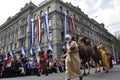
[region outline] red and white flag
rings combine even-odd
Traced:
[[[38,35],[38,42],[40,42],[41,33],[40,22],[40,16],[37,16],[37,23]]]
[[[72,26],[71,30],[73,35],[75,35],[75,28],[73,18],[71,14],[70,16],[70,18],[71,28]]]

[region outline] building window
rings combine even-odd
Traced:
[[[37,20],[37,16],[38,15],[34,14],[34,20],[33,18],[34,21]]]
[[[24,24],[27,24],[27,18],[24,18],[23,20]]]
[[[43,16],[44,14],[42,9],[40,12],[40,16]]]
[[[64,28],[64,23],[62,18],[60,21],[60,24],[62,28],[63,31]]]
[[[21,42],[21,47],[24,45],[24,41],[22,39]]]
[[[37,32],[37,26],[34,26],[34,32]]]
[[[42,21],[41,24],[41,29],[44,29],[44,25]]]
[[[15,33],[16,37],[15,35],[16,39],[18,36],[18,28],[16,27]]]
[[[67,22],[67,30],[70,31],[70,22]]]
[[[51,11],[51,6],[49,6],[47,10],[48,10],[48,13],[52,12]]]
[[[50,39],[51,42],[53,39],[52,32],[49,33]]]
[[[49,19],[48,22],[49,28],[51,25],[51,19]]]
[[[22,31],[23,29],[21,25],[20,30],[20,35],[22,35]],[[24,31],[23,32],[24,34]]]
[[[74,19],[76,19],[76,15],[74,13]]]
[[[69,10],[65,11],[67,12],[67,16],[69,16]]]
[[[61,40],[64,41],[64,32],[61,32]]]
[[[44,35],[45,34],[41,33],[41,43],[44,43]]]
[[[92,32],[89,32],[89,34],[88,34],[91,38],[92,36]]]
[[[0,39],[0,46],[1,44],[1,37]]]
[[[81,22],[83,20],[80,16],[79,19]]]
[[[25,43],[25,41],[26,40],[22,39],[18,42],[20,43],[19,47],[24,47]]]
[[[34,42],[35,46],[37,43],[37,39],[38,38],[34,37]]]
[[[12,50],[12,44],[10,44],[10,50]]]
[[[59,6],[60,10],[61,14],[62,12],[62,6]]]
[[[17,43],[14,44],[14,49],[18,48],[17,47]]]
[[[3,53],[5,49],[3,46]]]
[[[9,46],[8,45],[6,51],[8,51]]]
[[[79,32],[79,27],[77,25],[76,28],[77,32]]]

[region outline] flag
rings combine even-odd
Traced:
[[[67,44],[66,40],[62,45],[62,49],[64,49],[66,44]]]
[[[13,58],[14,56],[14,52],[12,51],[10,51],[10,54]]]
[[[38,42],[40,42],[41,33],[40,24],[40,16],[37,16],[37,22],[38,34]]]
[[[34,49],[32,47],[30,50],[31,55],[35,54],[34,53]]]
[[[42,47],[38,45],[38,51],[42,51]]]
[[[22,46],[22,54],[25,55],[26,55],[26,51]]]
[[[66,11],[64,11],[64,38],[66,35],[66,15],[67,15]]]
[[[75,30],[74,23],[72,15],[70,15],[70,19],[71,27],[72,27],[71,29],[73,36],[75,34]]]
[[[45,12],[44,17],[46,30],[47,39],[50,40],[49,34],[49,30],[48,19],[48,14],[49,13]]]
[[[34,42],[34,24],[33,20],[34,22],[33,17],[30,21],[30,44],[31,46]]]
[[[49,50],[53,51],[53,44],[49,43],[48,48]]]
[[[5,52],[3,56],[6,61],[8,57],[7,52],[6,54]]]

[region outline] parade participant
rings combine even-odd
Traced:
[[[29,71],[30,66],[29,62],[29,58],[26,58],[24,65],[24,67],[25,75],[29,75],[30,72]]]
[[[4,76],[9,77],[11,76],[10,72],[11,74],[11,68],[12,58],[10,54],[8,54],[8,57],[6,61],[5,73],[6,75]]]
[[[47,59],[47,55],[43,52],[45,51],[40,51],[39,54],[40,57],[38,67],[38,74],[39,76],[42,71],[44,72],[47,77],[48,74],[48,68],[47,70],[48,66],[48,65],[46,61]]]
[[[103,68],[105,68],[105,73],[108,73],[110,68],[109,60],[109,56],[108,58],[109,54],[108,50],[102,45],[104,44],[100,44],[98,47],[98,48],[100,51],[102,60]]]
[[[66,70],[66,80],[71,80],[71,79],[79,77],[79,80],[82,80],[83,79],[80,69],[80,59],[78,51],[78,46],[76,42],[75,41],[71,41],[71,37],[72,39],[71,35],[67,34],[65,37],[66,43],[64,46],[64,47],[67,51],[66,50],[66,54],[63,55],[63,58],[65,58],[65,64],[66,68],[65,66]]]
[[[113,68],[113,62],[112,64],[113,56],[111,52],[110,53],[109,59],[110,67],[111,68]]]

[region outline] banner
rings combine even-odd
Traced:
[[[75,34],[75,30],[74,23],[72,15],[70,15],[70,19],[71,27],[71,31],[74,37]]]
[[[30,21],[30,45],[34,44],[34,22],[33,17]]]
[[[40,16],[37,16],[37,22],[38,34],[38,42],[40,42],[41,34],[40,21]]]
[[[67,33],[66,28],[66,18],[67,14],[64,10],[64,38],[66,35],[66,31]]]
[[[46,30],[47,39],[50,40],[49,31],[48,18],[48,14],[49,13],[45,12],[44,17]]]

